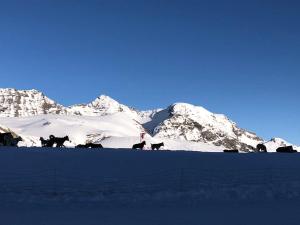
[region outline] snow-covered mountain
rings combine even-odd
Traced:
[[[0,117],[19,117],[32,116],[44,114],[65,114],[65,107],[48,98],[42,93],[36,90],[27,90],[5,89],[0,89]]]
[[[136,111],[126,106],[119,103],[113,99],[108,96],[102,95],[90,103],[86,104],[81,104],[68,107],[63,106],[57,103],[51,99],[45,96],[42,92],[35,90],[19,90],[8,88],[6,89],[0,89],[0,117],[21,117],[41,115],[49,114],[70,115],[95,116],[101,116],[115,113],[120,112],[125,112],[132,115],[133,117],[137,117],[138,115]]]
[[[138,117],[138,113],[134,110],[124,105],[119,103],[113,99],[108,96],[102,95],[100,96],[90,103],[71,106],[67,108],[67,114],[71,115],[90,116],[101,116],[108,115],[116,113],[123,112],[133,117],[133,118],[137,118]]]
[[[184,103],[176,103],[171,105],[165,109],[160,109],[145,111],[138,111],[120,103],[110,97],[103,95],[100,96],[90,103],[75,105],[67,107],[61,105],[50,99],[40,92],[36,90],[28,90],[0,89],[0,125],[11,129],[23,137],[25,141],[24,145],[39,145],[39,136],[47,137],[51,134],[59,135],[70,135],[72,142],[68,144],[72,146],[90,141],[95,142],[105,142],[110,147],[131,147],[131,144],[139,141],[139,135],[142,131],[147,133],[146,138],[149,142],[158,142],[163,141],[167,144],[166,148],[170,149],[205,150],[219,151],[224,148],[231,149],[237,149],[247,151],[258,144],[264,142],[262,138],[253,133],[239,127],[224,115],[220,114],[215,114],[202,107]],[[274,149],[277,146],[288,145],[278,141],[280,139],[273,139],[277,141],[272,141],[267,142],[267,147]]]
[[[217,146],[223,146],[229,149],[241,149],[246,150],[251,148],[251,146],[255,146],[263,140],[255,134],[240,128],[232,121],[228,119],[225,115],[217,114],[212,113],[202,107],[184,103],[178,103],[172,105],[165,110],[169,115],[163,121],[156,125],[153,131],[154,136],[162,138],[178,139],[196,142],[210,143]]]

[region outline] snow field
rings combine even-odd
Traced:
[[[123,150],[113,149],[92,150],[70,149],[59,150],[55,149],[25,148],[0,148],[0,155],[1,168],[0,177],[0,196],[4,204],[20,202],[28,204],[71,203],[75,202],[88,203],[95,203],[104,205],[119,204],[137,205],[162,204],[201,204],[206,201],[254,201],[284,199],[300,199],[300,175],[298,171],[300,166],[298,154],[233,154],[188,152]]]
[[[298,225],[300,217],[299,211],[300,203],[300,154],[238,154],[204,153],[185,151],[149,151],[118,149],[88,149],[2,148],[0,150],[0,224],[27,225],[97,225],[101,224],[110,225],[164,225],[168,224],[177,225],[187,224],[192,225],[207,224],[212,225],[229,224],[236,225],[270,224],[275,225]]]

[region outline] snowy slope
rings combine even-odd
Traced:
[[[92,135],[100,140],[111,136],[120,137],[138,136],[141,130],[141,126],[128,118],[126,114],[119,113],[117,114],[98,117],[55,115],[43,115],[31,117],[17,118],[8,118],[4,120],[0,120],[0,123],[10,128],[23,137],[28,137],[37,138],[42,137],[46,138],[53,133],[57,136],[64,136],[68,135],[72,141],[73,145],[85,143],[88,137]]]
[[[0,119],[0,126],[9,127],[24,139],[24,142],[20,142],[18,146],[40,146],[39,138],[42,137],[47,138],[52,134],[62,137],[68,135],[70,139],[70,142],[66,143],[66,146],[73,147],[79,144],[84,144],[88,142],[101,143],[106,147],[111,148],[131,148],[133,144],[138,143],[140,139],[139,135],[144,129],[138,122],[131,118],[125,113],[118,113],[99,117],[91,116],[77,116],[55,115],[43,115],[31,117],[19,118],[7,118],[4,120]],[[147,143],[146,149],[150,149],[150,144],[164,142],[165,144],[165,149],[174,150],[183,150],[181,149],[200,151],[222,151],[224,147],[220,147],[204,143],[192,143],[185,141],[180,141],[156,138],[152,138],[150,135],[146,135],[145,139]]]

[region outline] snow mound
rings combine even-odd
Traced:
[[[291,146],[293,146],[294,149],[299,151],[300,149],[300,147],[297,146],[292,144],[281,138],[272,138],[271,140],[265,143],[266,146],[268,151],[271,152],[276,152],[276,149],[280,147]]]

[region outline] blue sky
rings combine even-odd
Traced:
[[[19,89],[37,89],[64,105],[90,101],[102,94],[108,95],[127,105],[142,109],[164,107],[174,102],[187,102],[205,107],[213,112],[224,113],[244,128],[255,131],[258,135],[268,138],[279,136],[300,145],[299,97],[300,93],[300,5],[299,1],[267,1],[263,0],[239,1],[199,1],[189,0],[176,1],[152,0],[125,1],[110,0],[104,1],[48,0],[18,0],[1,0],[0,5],[0,67],[1,87],[13,87]]]

